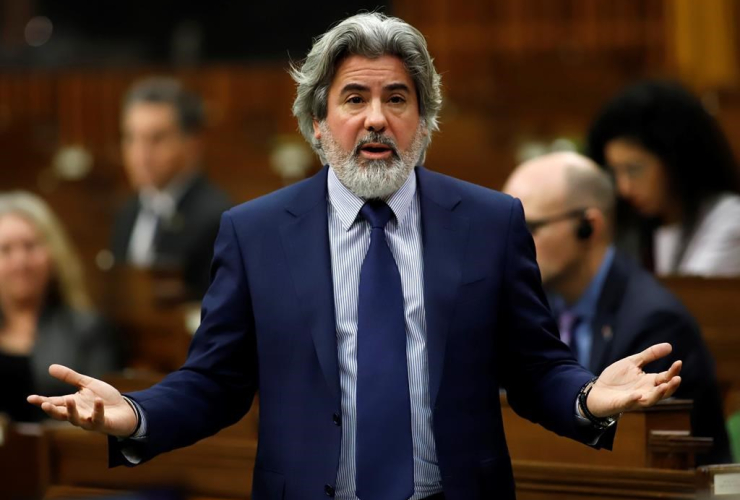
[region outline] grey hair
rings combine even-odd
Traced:
[[[200,96],[186,89],[180,81],[174,78],[157,76],[159,77],[151,77],[135,82],[128,90],[123,100],[122,107],[123,113],[135,104],[143,103],[164,104],[172,106],[176,113],[179,127],[184,134],[196,134],[203,129],[205,122],[204,106]]]
[[[377,58],[387,54],[399,57],[415,83],[419,106],[419,113],[429,133],[439,130],[437,117],[442,106],[441,87],[441,77],[436,71],[424,37],[417,29],[400,19],[375,12],[358,14],[344,20],[316,39],[303,64],[291,64],[290,74],[298,86],[292,109],[293,115],[297,118],[300,132],[323,159],[318,142],[314,139],[313,120],[323,121],[327,115],[327,104],[329,89],[338,63],[347,55],[358,55],[369,58]]]

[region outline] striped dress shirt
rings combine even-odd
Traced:
[[[423,268],[420,208],[416,186],[416,176],[413,170],[403,186],[385,201],[393,211],[394,216],[385,228],[386,239],[399,269],[403,291],[407,346],[407,361],[410,392],[412,435],[413,441],[415,494],[410,498],[417,500],[442,492],[440,471],[438,466],[432,424],[432,412],[430,402],[425,308],[423,290]],[[342,409],[342,440],[335,498],[342,500],[356,500],[356,422],[358,296],[361,267],[370,244],[371,226],[358,215],[365,201],[346,189],[331,168],[328,173],[328,222],[335,308]]]

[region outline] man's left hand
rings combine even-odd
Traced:
[[[672,396],[679,386],[681,379],[678,375],[681,369],[682,364],[680,360],[673,363],[669,370],[659,373],[645,373],[642,369],[645,365],[668,355],[672,350],[672,346],[668,342],[654,345],[640,353],[622,359],[607,367],[598,378],[595,384],[588,395],[587,402],[588,410],[595,416],[601,418],[616,415],[625,411],[652,406],[659,401]]]

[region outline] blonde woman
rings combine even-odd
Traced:
[[[92,310],[90,298],[84,285],[80,261],[59,221],[45,202],[33,194],[18,191],[0,194],[0,378],[14,382],[0,385],[0,411],[19,421],[34,421],[44,415],[26,402],[27,394],[38,391],[47,391],[54,394],[65,394],[65,385],[48,375],[48,366],[53,363],[68,363],[80,370],[100,376],[120,368],[122,355],[121,344],[110,327]]]

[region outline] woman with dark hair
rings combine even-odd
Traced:
[[[628,87],[605,106],[592,125],[587,138],[588,153],[597,163],[611,169],[623,207],[618,212],[618,226],[622,231],[640,229],[642,249],[650,248],[649,257],[658,275],[740,276],[740,173],[731,148],[717,121],[704,108],[699,100],[678,83],[666,81],[646,81]]]

